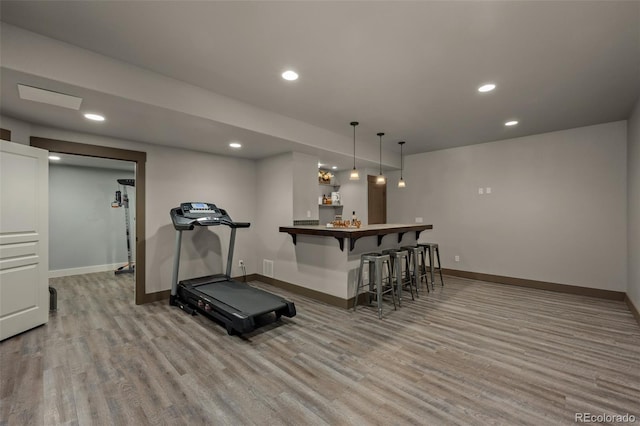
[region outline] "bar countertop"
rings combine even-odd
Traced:
[[[321,226],[302,226],[280,227],[278,231],[288,233],[292,238],[295,245],[296,243],[296,235],[327,236],[336,238],[339,242],[341,251],[344,251],[344,238],[350,238],[350,249],[352,251],[358,238],[369,236],[378,236],[378,245],[380,245],[384,235],[395,233],[398,234],[398,242],[400,242],[404,233],[412,231],[416,232],[416,240],[419,236],[420,232],[433,228],[433,225],[427,224],[375,224],[373,225],[365,225],[358,228],[341,228]]]

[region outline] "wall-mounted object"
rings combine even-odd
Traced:
[[[330,172],[319,170],[318,173],[318,179],[320,184],[327,184],[327,185],[331,184],[331,180],[333,176]]]

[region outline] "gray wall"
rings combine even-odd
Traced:
[[[293,222],[293,200],[294,194],[292,182],[294,169],[293,153],[286,153],[257,161],[257,209],[259,213],[256,219],[256,226],[257,238],[253,245],[256,252],[256,263],[252,264],[251,271],[263,274],[263,259],[274,260],[274,273],[276,278],[283,279],[277,260],[280,256],[281,251],[287,249],[293,245],[290,237],[286,234],[279,232],[279,226],[291,226]],[[313,169],[315,175],[317,168],[317,159]]]
[[[318,219],[318,213],[317,190],[318,184],[317,171],[318,157],[296,152],[293,152],[292,156],[293,166],[293,174],[292,178],[293,192],[293,198],[292,203],[294,220],[313,220]],[[279,187],[290,183],[279,183]],[[264,179],[268,179],[267,175]]]
[[[628,122],[628,146],[627,150],[628,172],[628,253],[629,259],[628,266],[628,284],[627,293],[637,309],[640,309],[640,98]]]
[[[629,122],[629,150],[627,154],[627,122],[619,122],[406,157],[405,177],[409,187],[401,191],[395,187],[399,173],[389,173],[389,223],[412,223],[418,216],[435,226],[434,231],[422,233],[422,240],[432,239],[442,244],[444,267],[628,292],[638,305],[638,167],[638,106]],[[31,125],[32,135],[147,152],[147,293],[169,288],[174,233],[167,211],[179,202],[191,198],[208,198],[227,208],[235,219],[253,222],[252,229],[239,233],[235,259],[245,259],[248,273],[262,272],[262,258],[285,259],[292,262],[288,267],[295,276],[295,260],[289,235],[277,233],[277,226],[290,224],[293,218],[292,153],[255,162],[47,128]],[[186,255],[184,275],[212,267],[202,260],[202,253],[209,252],[215,269],[220,270],[225,261],[219,247],[229,241],[224,233],[216,248],[192,248]],[[345,213],[356,207],[359,217],[366,218],[366,193],[349,181],[347,176],[340,176]],[[194,165],[208,172],[205,179],[187,175],[177,169]],[[627,197],[629,202],[629,264],[627,269]],[[491,195],[477,196],[478,186],[494,188]],[[629,191],[627,196],[627,155],[629,159]],[[462,256],[459,263],[452,261],[455,254]],[[287,280],[287,276],[279,276],[276,260],[276,277]],[[235,264],[233,274],[241,273]]]
[[[392,175],[388,186],[389,222],[414,222],[417,216],[434,225],[434,231],[422,233],[421,239],[440,243],[443,266],[447,268],[565,284],[621,291],[627,291],[627,264],[626,121],[587,127],[408,156],[405,161],[405,177],[408,187],[400,191],[396,186],[398,176]],[[478,187],[492,187],[492,194],[478,195]],[[454,262],[454,255],[460,255],[460,262]]]
[[[133,162],[130,171],[67,166],[50,162],[49,172],[50,204],[49,226],[50,232],[49,245],[50,249],[49,270],[53,271],[100,266],[106,266],[106,271],[114,264],[124,264],[127,260],[124,208],[112,208],[111,203],[114,199],[115,191],[122,188],[117,184],[117,179],[134,178]],[[127,187],[130,200],[130,214],[132,229],[135,230],[135,188]]]
[[[227,210],[234,220],[252,222],[252,228],[237,231],[234,268],[231,273],[238,276],[241,272],[236,260],[243,259],[249,265],[255,265],[254,234],[255,230],[256,194],[255,186],[256,180],[255,161],[221,156],[192,151],[43,127],[32,125],[32,135],[54,139],[146,152],[146,293],[152,293],[170,288],[174,250],[175,232],[169,216],[169,210],[184,201],[210,201]],[[226,265],[226,257],[230,233],[228,227],[186,233],[183,239],[180,278],[223,272]]]

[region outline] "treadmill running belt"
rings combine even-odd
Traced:
[[[245,314],[252,315],[259,315],[263,313],[271,312],[287,305],[282,297],[267,292],[250,286],[246,283],[234,281],[223,281],[209,284],[199,285],[193,289],[198,291]]]

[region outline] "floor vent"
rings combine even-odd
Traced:
[[[263,275],[267,277],[273,278],[274,274],[273,270],[274,262],[271,260],[263,259]]]

